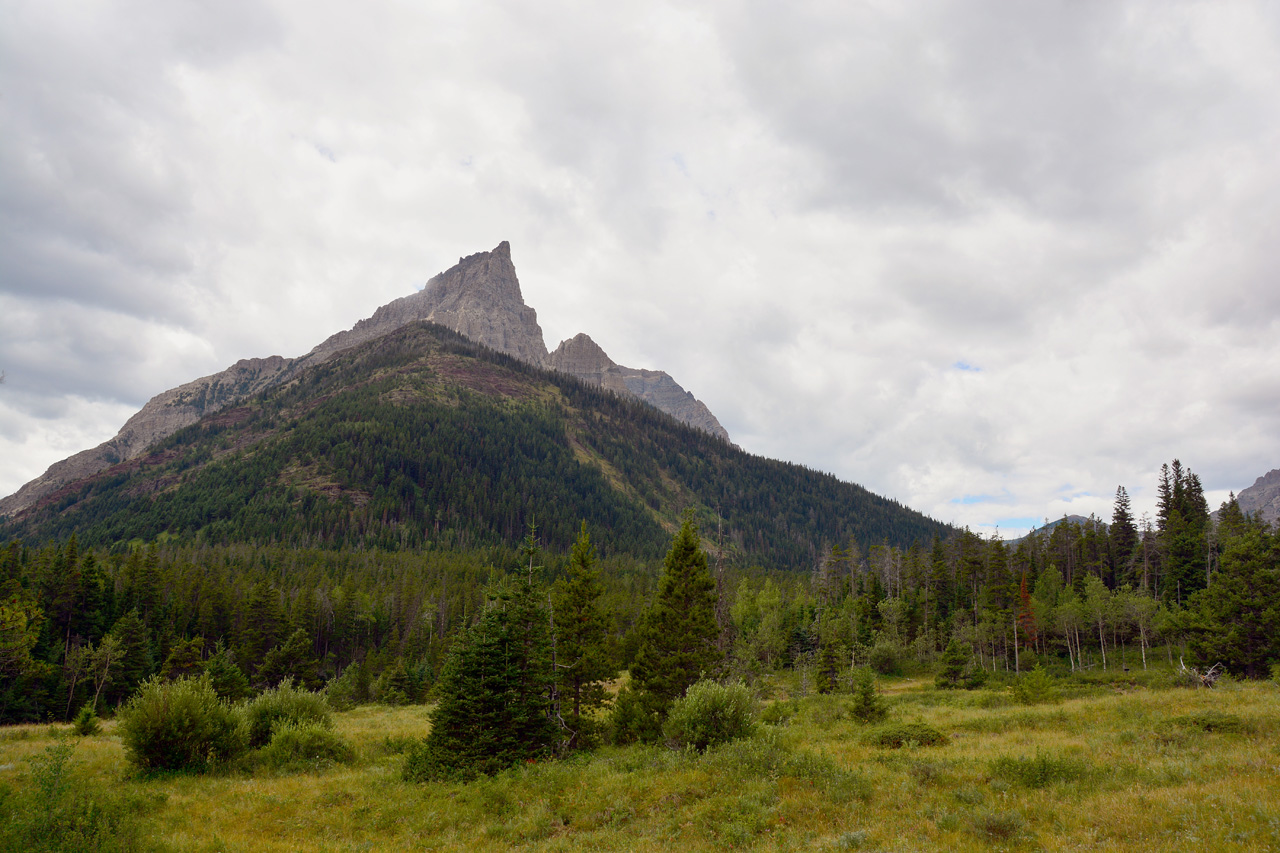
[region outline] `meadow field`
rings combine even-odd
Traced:
[[[49,850],[80,849],[191,851],[609,850],[837,850],[1280,851],[1280,684],[1226,681],[1213,690],[1167,686],[1167,678],[1061,678],[1031,696],[1016,696],[1007,684],[974,691],[944,691],[921,679],[886,679],[879,685],[890,714],[882,724],[856,722],[847,694],[788,698],[785,678],[769,686],[755,735],[698,753],[653,746],[606,747],[563,761],[537,762],[467,784],[402,782],[403,753],[428,727],[428,707],[365,706],[334,714],[334,731],[354,749],[350,760],[274,767],[246,761],[205,775],[137,774],[129,765],[113,721],[83,738],[64,725],[11,726],[0,731],[0,812],[3,849],[32,853],[30,828]],[[944,741],[926,746],[928,729],[941,733]]]

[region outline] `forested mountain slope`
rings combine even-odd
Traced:
[[[221,410],[154,446],[150,453],[70,485],[0,525],[0,541],[14,537],[33,543],[77,534],[84,545],[105,545],[166,534],[194,542],[251,542],[328,547],[463,548],[517,541],[532,519],[549,547],[566,549],[582,520],[605,532],[602,543],[612,552],[651,558],[664,552],[677,514],[692,506],[713,549],[720,545],[739,563],[778,568],[810,568],[832,543],[911,545],[951,530],[897,503],[804,467],[756,457],[640,403],[494,352],[438,325],[416,323],[347,350],[238,406]]]

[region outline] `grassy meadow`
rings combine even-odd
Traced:
[[[207,775],[135,774],[110,721],[95,735],[80,738],[63,725],[17,726],[0,729],[0,819],[44,821],[52,848],[67,819],[55,804],[80,797],[95,801],[80,811],[86,834],[109,824],[96,849],[192,851],[588,850],[1036,850],[1247,851],[1280,850],[1280,684],[1224,682],[1214,690],[1142,685],[1140,675],[1128,680],[1062,678],[1028,704],[1018,702],[1007,685],[974,691],[942,691],[921,679],[886,679],[879,684],[890,713],[885,724],[863,724],[850,717],[850,695],[786,698],[787,681],[777,680],[762,705],[757,735],[697,754],[650,746],[610,747],[565,761],[532,764],[468,784],[411,784],[401,781],[402,752],[427,729],[427,708],[366,706],[334,715],[335,731],[356,750],[352,763],[269,769],[244,763]],[[945,735],[945,742],[927,747],[909,739],[900,749],[874,745],[870,734],[879,727],[921,722]],[[49,771],[49,754],[73,746],[61,773]],[[8,832],[0,849],[16,849]]]

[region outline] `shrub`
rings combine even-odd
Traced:
[[[880,637],[868,654],[868,666],[876,672],[882,675],[892,675],[899,674],[901,670],[901,661],[904,651],[901,647],[885,637]]]
[[[1018,835],[1023,829],[1025,822],[1021,815],[1016,812],[997,812],[985,811],[972,816],[972,824],[975,831],[980,835],[999,840],[1009,840]]]
[[[1034,669],[1018,676],[1013,684],[1013,696],[1019,703],[1029,705],[1056,701],[1057,694],[1052,677],[1038,664]]]
[[[920,746],[943,745],[949,742],[944,734],[923,722],[899,722],[886,724],[870,730],[864,737],[864,742],[870,745],[892,748],[898,748],[911,745]]]
[[[674,701],[663,728],[664,735],[669,744],[676,747],[690,747],[702,751],[710,746],[750,735],[753,725],[755,702],[747,687],[740,682],[725,685],[709,680],[701,680],[691,686],[684,696]]]
[[[968,690],[974,690],[982,687],[988,680],[989,674],[981,665],[971,660],[965,667],[961,676],[961,682],[964,688]]]
[[[644,743],[657,741],[661,734],[661,723],[659,715],[646,700],[645,696],[625,685],[619,691],[609,717],[609,740],[616,745],[625,745],[639,742]]]
[[[155,677],[143,684],[138,693],[124,706],[118,731],[125,746],[128,758],[136,766],[145,770],[166,769],[202,771],[217,763],[233,758],[245,749],[245,733],[242,719],[235,709],[217,696],[207,676],[184,678],[167,683]]]
[[[96,734],[100,728],[100,719],[91,703],[86,703],[79,712],[72,723],[72,730],[79,736],[90,736]]]
[[[158,804],[154,798],[134,794],[117,786],[86,786],[74,777],[70,760],[74,747],[71,742],[65,741],[51,746],[30,761],[32,786],[25,790],[11,791],[0,785],[0,851],[48,851],[54,853],[111,853],[148,849],[141,836],[140,813]]]
[[[297,722],[282,720],[276,724],[269,744],[257,753],[257,760],[263,766],[280,770],[317,767],[354,761],[355,753],[351,746],[329,728],[315,722]]]
[[[1059,782],[1070,782],[1089,778],[1093,770],[1085,761],[1064,757],[1038,753],[1032,758],[1001,756],[991,762],[991,776],[1029,788],[1043,788]]]
[[[261,748],[270,742],[274,728],[281,723],[301,724],[308,722],[327,729],[332,727],[331,713],[324,695],[293,687],[291,680],[286,680],[277,687],[264,692],[247,704],[245,713],[248,729],[248,743],[251,748]]]

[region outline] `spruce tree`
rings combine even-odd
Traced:
[[[486,604],[476,623],[459,637],[449,654],[437,690],[439,701],[431,716],[431,729],[426,739],[410,753],[403,773],[409,780],[468,779],[480,774],[491,774],[518,763],[550,755],[559,736],[548,712],[551,681],[548,615],[535,588],[531,548],[527,547],[529,566],[489,588]]]
[[[1129,565],[1138,544],[1138,533],[1132,516],[1130,499],[1123,486],[1118,486],[1113,508],[1113,516],[1109,533],[1113,575],[1117,582],[1125,582],[1133,580],[1128,576]]]
[[[578,539],[571,552],[567,577],[557,584],[554,606],[556,678],[562,703],[568,704],[560,711],[570,731],[567,749],[575,749],[590,739],[589,720],[591,712],[604,706],[607,697],[602,683],[614,676],[616,670],[606,648],[606,620],[599,603],[603,591],[595,550],[583,521]]]
[[[674,700],[684,695],[687,689],[704,675],[711,676],[724,656],[717,646],[719,631],[715,617],[716,585],[708,569],[706,555],[701,549],[697,530],[690,514],[686,515],[665,559],[656,599],[638,627],[640,641],[631,671],[632,684],[648,707],[663,717]]]

